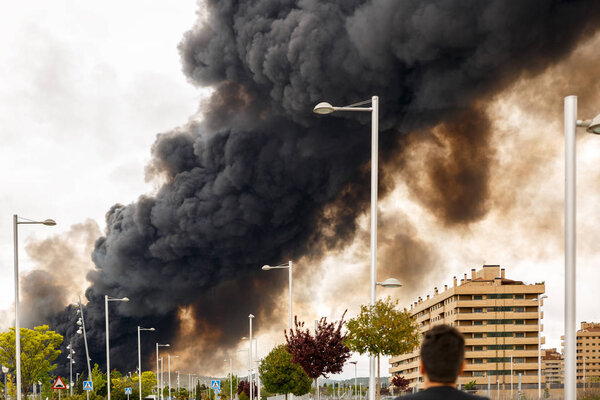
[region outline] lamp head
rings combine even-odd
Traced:
[[[314,113],[323,115],[330,114],[334,112],[334,108],[333,107],[330,103],[326,102],[321,102],[316,105],[313,109]]]
[[[123,298],[119,300],[121,301],[128,302],[131,300],[127,297],[123,297]]]
[[[52,219],[47,219],[42,222],[43,225],[51,226],[55,226],[56,224],[56,222]]]
[[[264,270],[270,270],[272,267],[269,265],[263,265],[261,269]]]
[[[398,280],[394,278],[389,278],[382,282],[377,282],[377,285],[390,288],[397,288],[402,286],[401,282]]]
[[[589,126],[586,129],[587,132],[596,134],[600,134],[600,114],[598,114],[591,122]]]
[[[248,316],[250,319],[254,319],[256,317],[252,314],[248,314],[250,315]]]
[[[152,327],[152,328],[147,329],[150,331],[155,331],[155,328]]]

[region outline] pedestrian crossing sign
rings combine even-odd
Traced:
[[[216,392],[220,392],[220,380],[211,380],[211,386],[210,384],[211,389],[215,391]]]
[[[126,387],[125,390],[125,394],[127,395],[131,395],[132,393],[132,388],[130,387]]]
[[[89,391],[93,390],[93,385],[92,381],[83,381],[83,390],[85,390]]]

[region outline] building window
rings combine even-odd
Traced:
[[[481,364],[483,363],[483,359],[481,358],[475,358],[474,360],[473,358],[473,363],[476,364]]]
[[[514,297],[514,299],[524,299],[524,295],[522,294],[515,294]]]
[[[489,350],[509,350],[513,349],[513,345],[506,345],[503,344],[499,345],[488,345],[487,348]]]
[[[483,298],[483,296],[481,295],[474,295],[473,298],[473,300],[482,300]]]
[[[514,348],[516,350],[524,350],[524,345],[515,345]]]
[[[510,357],[490,357],[486,359],[488,363],[501,363],[510,362]]]
[[[514,311],[517,312],[525,312],[525,311],[524,307],[515,307]]]
[[[473,337],[476,338],[483,338],[483,333],[473,333]]]
[[[509,370],[489,370],[488,369],[487,374],[491,376],[500,375],[510,375],[511,371]]]
[[[502,293],[497,293],[495,294],[489,294],[487,295],[487,299],[512,299],[514,295],[510,294]]]
[[[485,372],[483,371],[473,371],[473,376],[481,377],[485,376]]]
[[[525,362],[525,358],[514,358],[514,363],[523,363]]]
[[[481,308],[474,308],[473,311],[475,313],[482,313],[483,311],[483,309]]]
[[[524,324],[524,320],[515,320],[514,324],[515,323],[517,325],[522,325]]]
[[[473,346],[473,351],[481,351],[483,350],[483,346]]]
[[[488,337],[512,337],[514,333],[510,332],[487,332],[486,335]]]
[[[511,319],[493,319],[491,320],[487,320],[487,324],[490,325],[499,325],[508,324],[512,324],[515,322]]]
[[[525,333],[523,332],[517,332],[513,335],[516,337],[525,337]]]
[[[490,311],[497,312],[508,311],[512,311],[513,307],[507,306],[497,306],[493,307],[488,307],[487,309],[488,313]]]
[[[483,325],[483,321],[479,320],[475,320],[474,322],[473,320],[473,325]]]

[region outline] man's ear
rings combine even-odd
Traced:
[[[419,368],[421,375],[426,375],[426,372],[422,359],[420,359],[419,364]],[[464,368],[464,365],[463,366]]]

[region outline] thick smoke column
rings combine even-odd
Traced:
[[[453,144],[447,170],[442,162],[431,166],[430,175],[444,186],[432,188],[431,207],[446,224],[464,224],[477,220],[486,214],[488,159],[483,155],[488,149],[489,124],[477,114],[477,104],[523,75],[538,73],[570,52],[581,38],[597,24],[600,3],[593,1],[405,1],[385,0],[363,1],[207,1],[208,12],[180,44],[184,72],[194,84],[216,88],[212,100],[202,108],[205,119],[157,137],[148,174],[165,182],[157,194],[126,206],[116,205],[107,213],[107,234],[96,242],[93,258],[96,268],[88,277],[93,284],[86,292],[93,360],[103,360],[104,295],[131,297],[132,302],[112,306],[111,345],[115,368],[133,371],[136,325],[157,327],[162,342],[176,338],[181,308],[191,310],[197,334],[217,348],[232,346],[244,334],[249,311],[266,318],[275,307],[265,292],[283,287],[283,274],[261,274],[258,266],[307,255],[316,256],[353,238],[357,217],[368,207],[369,116],[343,115],[321,119],[311,114],[312,106],[323,99],[342,106],[377,95],[381,98],[382,157],[388,161],[398,154],[403,134],[430,128],[446,120],[443,130]],[[55,328],[70,335],[74,330],[72,309],[55,317]],[[147,336],[145,348],[150,349],[156,338]],[[442,201],[445,194],[453,194],[451,202]]]

